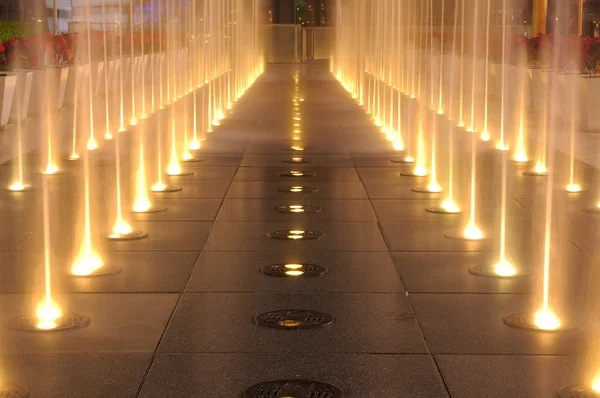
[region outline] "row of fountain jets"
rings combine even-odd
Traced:
[[[528,164],[526,126],[527,101],[524,83],[529,73],[526,66],[516,67],[517,73],[509,75],[517,81],[509,81],[508,70],[516,70],[508,61],[513,35],[507,28],[512,18],[508,13],[507,0],[502,0],[501,43],[500,62],[490,66],[490,55],[493,36],[491,32],[492,0],[354,0],[337,3],[337,23],[339,27],[335,45],[336,51],[331,63],[331,71],[402,157],[391,160],[411,167],[400,175],[428,178],[428,185],[412,190],[424,193],[445,193],[439,205],[427,208],[428,213],[456,214],[462,211],[455,194],[456,177],[455,166],[458,135],[468,132],[470,136],[470,165],[468,218],[464,229],[445,234],[446,238],[470,241],[479,241],[487,238],[478,223],[477,178],[477,154],[480,143],[496,139],[495,147],[502,156],[499,253],[495,264],[469,268],[469,272],[476,275],[500,278],[514,278],[528,276],[527,268],[514,266],[506,257],[507,162],[512,145],[512,162]],[[566,118],[570,129],[569,182],[564,188],[569,194],[580,192],[582,188],[575,180],[575,137],[577,121],[577,84],[570,84],[570,107],[559,111],[557,85],[560,40],[554,40],[554,56],[549,81],[550,100],[544,100],[543,123],[535,167],[523,173],[528,176],[543,177],[553,174],[555,165],[554,142],[561,118]],[[510,314],[503,319],[507,325],[534,331],[562,331],[570,328],[552,304],[550,296],[552,261],[550,254],[553,204],[553,178],[548,178],[545,191],[545,225],[542,276],[535,312]],[[579,392],[600,393],[600,372],[594,364],[586,384],[566,386],[560,394]],[[491,124],[492,93],[491,70],[499,77],[497,124]],[[555,14],[568,19],[569,11],[562,2],[554,2]],[[440,165],[438,160],[440,149],[447,150],[447,165]],[[440,171],[447,171],[446,187],[442,187],[438,180]],[[449,36],[452,40],[450,53],[444,43]],[[600,212],[599,204],[585,211]],[[443,149],[439,144],[441,137],[448,143]],[[565,34],[557,23],[557,35]],[[509,127],[516,118],[515,128]]]
[[[180,162],[198,160],[194,156],[201,148],[207,133],[211,133],[232,110],[236,102],[263,72],[264,68],[258,37],[258,1],[232,0],[133,0],[129,2],[129,20],[124,20],[120,14],[116,15],[120,53],[114,60],[107,56],[107,33],[103,34],[104,96],[96,96],[93,88],[92,53],[90,6],[91,0],[85,0],[86,22],[78,54],[87,54],[87,64],[77,65],[88,70],[83,76],[86,81],[75,93],[70,146],[69,162],[83,162],[84,210],[82,237],[69,273],[76,277],[92,277],[112,274],[120,270],[105,264],[92,232],[92,225],[97,225],[101,220],[92,220],[90,197],[90,154],[102,148],[114,154],[116,203],[113,226],[107,238],[122,241],[145,238],[149,234],[133,229],[126,209],[130,207],[121,194],[122,178],[120,152],[126,136],[130,137],[137,150],[134,184],[135,197],[130,208],[134,213],[149,213],[167,210],[152,204],[150,192],[176,192],[182,189],[165,184],[165,175],[174,176],[186,175]],[[43,129],[41,150],[43,158],[41,187],[34,187],[28,180],[23,150],[24,122],[18,119],[15,171],[9,189],[14,192],[42,189],[43,200],[44,270],[44,291],[32,315],[21,316],[17,329],[48,331],[68,328],[72,313],[64,310],[53,292],[51,260],[49,186],[55,176],[67,171],[60,164],[62,153],[57,147],[57,140],[66,133],[59,122],[50,98],[44,98]],[[135,46],[131,44],[131,53],[123,54],[124,28],[127,23],[130,27],[132,41],[134,26],[141,31],[140,53],[134,53]],[[153,39],[150,51],[144,46],[145,33],[160,35],[158,45]],[[102,1],[102,26],[109,26],[111,18],[107,15],[105,1]],[[109,81],[108,66],[110,62],[115,67],[118,84]],[[150,117],[168,121],[151,129]],[[152,168],[158,171],[153,184],[147,171]],[[148,141],[153,133],[157,147],[150,148]],[[47,77],[45,92],[50,92],[51,78]],[[155,154],[151,165],[148,159],[150,153]],[[163,151],[168,153],[168,161],[164,161]],[[168,125],[167,131],[162,131],[163,125]],[[5,390],[13,387],[2,386]]]

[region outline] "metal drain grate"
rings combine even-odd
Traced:
[[[298,157],[293,157],[291,158],[286,158],[288,159],[281,160],[281,162],[286,163],[312,163],[315,161],[313,160],[308,158]]]
[[[331,315],[315,311],[305,310],[279,310],[258,315],[253,319],[258,326],[264,327],[285,330],[312,329],[324,327],[334,322],[334,319]]]
[[[29,393],[27,389],[23,386],[15,384],[6,384],[4,385],[0,385],[0,398],[25,398],[29,397]]]
[[[154,206],[144,211],[134,211],[132,212],[140,214],[153,213],[158,213],[167,211],[167,207],[161,206]]]
[[[567,385],[562,387],[558,392],[558,398],[599,398],[600,394],[593,391],[588,387],[578,384]]]
[[[37,318],[31,317],[20,317],[10,320],[7,325],[11,329],[22,331],[37,332],[49,332],[60,331],[85,327],[88,326],[91,321],[89,317],[87,316],[75,313],[70,313],[59,318],[54,321],[56,327],[50,328],[42,328],[38,327],[39,322]]]
[[[182,188],[177,186],[172,185],[170,186],[165,186],[165,188],[161,190],[152,190],[153,193],[166,193],[177,192],[182,191]]]
[[[277,187],[276,186],[275,191],[280,192],[284,192],[303,193],[309,193],[318,192],[319,188],[310,187],[306,186],[283,186],[281,187]]]
[[[266,275],[278,277],[311,277],[320,276],[328,272],[327,268],[319,265],[311,264],[290,264],[276,264],[265,266],[260,270]]]
[[[316,231],[292,230],[281,230],[275,231],[266,235],[270,238],[278,240],[314,240],[319,239],[325,235],[324,233]]]
[[[125,234],[112,234],[108,236],[108,240],[123,241],[138,240],[146,238],[150,235],[149,234],[145,232],[141,231],[132,231],[132,232]]]
[[[340,388],[330,384],[318,381],[297,379],[291,379],[289,380],[283,380],[269,381],[256,384],[246,389],[243,394],[243,398],[342,398],[346,396]]]
[[[303,213],[316,213],[321,212],[321,208],[316,206],[312,206],[308,205],[309,206],[299,205],[282,205],[280,206],[276,206],[270,209],[276,213],[290,213],[294,214]]]
[[[312,177],[316,175],[317,174],[313,172],[303,171],[297,171],[291,170],[293,171],[287,171],[278,173],[277,175],[283,177]]]
[[[535,315],[527,313],[511,313],[503,317],[503,322],[508,326],[515,328],[545,333],[550,333],[563,332],[567,330],[571,329],[571,327],[562,325],[557,329],[553,329],[549,330],[539,328],[533,321]]]
[[[71,277],[79,278],[94,277],[98,277],[114,275],[121,273],[124,270],[120,266],[114,265],[105,265],[101,267],[86,275],[76,275],[70,274]]]

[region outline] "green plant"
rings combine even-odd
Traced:
[[[24,23],[16,21],[0,21],[0,42],[4,42],[8,40],[13,39],[17,37],[26,37],[31,36],[37,33],[48,30],[46,24],[40,23]]]

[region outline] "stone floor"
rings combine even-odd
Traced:
[[[105,244],[104,260],[124,268],[119,275],[99,278],[72,278],[63,273],[77,235],[71,227],[80,192],[70,188],[82,173],[75,165],[52,186],[52,242],[56,290],[65,309],[90,316],[91,324],[83,329],[43,334],[0,329],[0,379],[20,383],[29,389],[32,397],[240,397],[245,388],[262,381],[292,378],[313,379],[337,385],[351,398],[406,397],[551,397],[564,384],[581,382],[579,351],[586,341],[583,327],[563,333],[536,333],[506,327],[501,318],[511,312],[533,310],[539,291],[546,179],[522,176],[522,166],[508,165],[507,251],[516,264],[531,271],[531,277],[508,280],[472,276],[467,270],[471,265],[493,262],[497,258],[500,155],[486,146],[479,151],[478,198],[481,225],[492,239],[482,242],[448,241],[443,234],[464,226],[465,215],[447,216],[424,212],[424,208],[438,203],[439,196],[418,194],[409,189],[428,182],[422,178],[399,177],[406,167],[389,161],[398,155],[338,83],[324,70],[300,69],[305,156],[315,161],[298,166],[280,162],[291,156],[292,67],[269,69],[236,105],[235,112],[207,139],[201,156],[205,162],[185,164],[195,175],[170,179],[184,189],[180,193],[155,195],[156,203],[170,208],[164,213],[135,217],[135,227],[150,233],[148,240]],[[597,170],[578,161],[579,177],[586,182],[587,192],[570,197],[556,189],[552,271],[557,304],[577,322],[587,319],[577,308],[589,307],[589,286],[597,280],[600,215],[585,213],[580,209],[594,203]],[[41,194],[37,191],[20,194],[0,192],[0,253],[0,321],[5,322],[30,310],[38,295],[42,275]],[[328,313],[336,319],[327,327],[310,330],[276,330],[257,326],[252,318],[267,311],[301,309]],[[260,269],[269,264],[301,262],[325,266],[329,271],[320,277],[295,279],[266,276]],[[466,210],[469,139],[464,133],[457,136],[457,198]],[[106,193],[114,183],[109,166],[95,165],[92,196],[99,202],[107,202]],[[269,232],[294,229],[324,232],[319,240],[279,241],[267,238]],[[275,206],[292,204],[320,206],[320,213],[278,214],[269,210]],[[275,188],[299,184],[319,189],[312,193],[279,193]],[[315,172],[313,177],[281,177],[277,173],[294,169]],[[0,167],[5,179],[10,172],[8,164]],[[557,154],[557,163],[566,163],[565,156]],[[441,180],[446,178],[447,167],[441,167]]]

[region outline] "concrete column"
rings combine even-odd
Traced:
[[[540,33],[546,33],[547,10],[548,6],[548,0],[534,0],[533,5],[533,17],[532,32],[532,36],[536,36]]]

